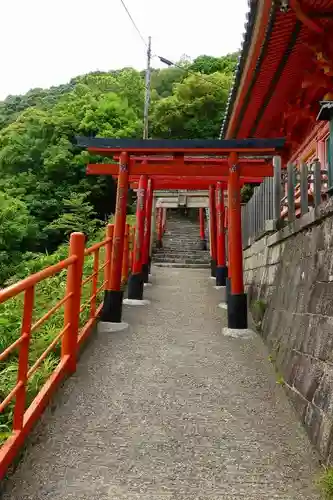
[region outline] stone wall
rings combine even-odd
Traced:
[[[324,460],[333,463],[333,199],[326,204],[322,205],[280,231],[257,241],[244,252],[244,274],[251,307],[257,299],[267,304],[261,328],[261,332],[267,343],[279,374],[283,377],[286,389],[312,441],[320,452]]]

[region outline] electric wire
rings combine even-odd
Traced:
[[[141,39],[146,47],[148,46],[147,42],[141,32],[133,18],[131,14],[124,1],[122,0],[120,0],[128,16],[132,23],[132,24],[139,35]]]

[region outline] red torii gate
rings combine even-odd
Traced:
[[[222,244],[222,236],[217,235],[217,242],[215,233],[217,227],[215,219],[223,217],[217,211],[217,204],[215,200],[215,186],[219,181],[224,190],[227,188],[228,177],[220,177],[209,176],[199,177],[191,176],[183,177],[154,175],[150,178],[154,190],[183,189],[189,190],[210,189],[209,205],[211,226],[210,231],[212,244],[210,245],[211,257],[211,271],[212,277],[216,278],[216,286],[226,286],[227,268],[222,258],[218,259],[218,255],[222,256],[222,251],[218,243]],[[144,282],[148,283],[148,278],[151,258],[149,254],[150,240],[150,233],[145,235],[143,246],[143,257],[142,270]],[[259,183],[263,181],[264,177],[242,177],[240,180],[240,187],[246,183]],[[200,221],[200,236],[202,249],[206,249],[206,243],[204,233],[204,220],[201,212]],[[140,175],[129,175],[130,185],[131,189],[139,189]],[[116,178],[118,177],[118,173],[112,173],[118,170],[118,166],[114,164],[109,164],[107,168],[108,174]],[[101,164],[89,164],[87,171],[88,175],[93,175],[96,170],[100,171]],[[157,246],[162,248],[162,227],[159,228],[157,235]],[[138,300],[142,299],[143,293],[143,287],[137,287],[135,293]],[[151,217],[151,208],[146,214],[147,219]],[[132,295],[132,288],[129,286],[130,295]],[[149,232],[151,227],[149,222]]]
[[[77,141],[78,145],[97,155],[111,157],[120,153],[118,172],[119,172],[116,208],[115,227],[113,244],[110,289],[105,292],[102,321],[121,322],[122,300],[123,293],[120,288],[120,279],[126,217],[126,202],[129,178],[129,174],[148,176],[157,175],[228,176],[229,222],[229,243],[231,290],[228,302],[228,327],[233,328],[247,328],[247,300],[244,292],[243,277],[241,226],[240,177],[264,177],[273,175],[272,165],[256,163],[257,157],[273,156],[284,144],[284,139],[178,140],[146,140],[89,138],[79,137]],[[110,175],[110,165],[102,164],[96,166],[88,166],[87,173],[101,175]],[[208,163],[209,158],[205,155],[216,156],[226,155],[226,158],[216,158],[219,162]],[[198,161],[184,160],[185,155],[201,156]],[[242,164],[241,155],[254,159],[252,163]],[[143,206],[143,197],[138,189],[138,205]],[[170,154],[170,159],[163,158],[159,163],[157,155]],[[141,155],[150,155],[143,159]],[[140,159],[134,159],[137,154]],[[136,276],[138,280],[143,278]]]
[[[224,239],[224,228],[219,230],[220,225],[216,223],[223,217],[224,222],[224,206],[223,209],[223,215],[218,212],[217,207],[218,200],[215,201],[215,190],[212,189],[219,181],[223,190],[227,188],[228,177],[217,177],[211,176],[199,177],[191,176],[183,177],[154,175],[150,179],[150,185],[153,190],[185,189],[187,190],[210,189],[211,195],[209,198],[210,202],[211,237],[212,243],[210,246],[211,254],[211,269],[212,277],[216,278],[216,286],[225,286],[228,271],[225,262],[225,258],[222,258],[223,252],[221,245],[225,246]],[[150,243],[151,219],[151,203],[145,215],[147,219],[144,240],[138,245],[143,247],[142,266],[143,280],[146,284],[148,280],[151,258],[149,253]],[[133,298],[140,300],[143,298],[143,286],[135,286],[135,291],[131,285],[131,280],[129,286],[129,295]],[[141,175],[129,175],[130,185],[131,189],[145,189],[139,186]],[[243,177],[239,180],[241,186],[247,183],[258,183],[263,181],[263,177]],[[204,235],[204,220],[201,212],[200,223],[200,238],[202,242],[202,248],[206,250],[206,243]],[[100,172],[100,164],[90,164],[87,170],[88,175],[93,175],[96,169]],[[157,246],[162,248],[162,224],[160,223],[158,228],[157,239]],[[117,165],[110,164],[108,167],[108,176],[118,168]],[[140,210],[137,217],[143,217]],[[111,175],[117,179],[118,173]],[[142,222],[138,220],[138,223],[141,227]],[[217,242],[216,239],[216,227],[217,229]],[[140,238],[141,231],[137,237]],[[139,268],[135,264],[135,269]],[[223,230],[223,236],[220,235]]]

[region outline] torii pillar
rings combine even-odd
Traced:
[[[217,236],[217,256],[216,279],[216,286],[226,286],[226,281],[228,270],[226,264],[225,232],[225,218],[224,197],[224,193],[223,186],[221,182],[217,182],[216,191],[216,202]]]
[[[200,235],[200,246],[201,250],[207,250],[207,246],[205,236],[205,221],[204,208],[199,208],[199,215]]]
[[[139,183],[139,188],[137,192],[136,226],[132,268],[132,272],[128,281],[128,298],[124,300],[124,303],[131,305],[140,305],[148,302],[143,302],[144,277],[142,271],[143,258],[144,240],[145,221],[146,209],[146,196],[148,181],[147,175],[141,175]]]
[[[123,152],[120,156],[119,163],[119,171],[117,193],[115,219],[110,270],[105,288],[103,306],[101,314],[101,322],[108,323],[111,329],[122,329],[122,324],[125,328],[128,325],[121,322],[122,314],[123,293],[121,286],[122,265],[124,248],[124,240],[126,224],[126,212],[129,174],[128,162],[129,160],[127,152]]]
[[[142,263],[142,267],[143,279],[144,283],[149,283],[149,274],[151,262],[150,248],[152,220],[153,196],[153,180],[149,178],[148,183],[146,201],[145,219],[144,238],[144,243]]]
[[[210,245],[211,267],[211,277],[216,279],[216,215],[215,192],[215,186],[210,184],[209,189],[209,227]]]
[[[238,162],[238,157],[237,153],[230,153],[228,161],[229,165],[229,195],[228,199],[229,209],[229,229],[230,253],[231,285],[231,292],[228,298],[228,327],[234,329],[246,329],[248,325],[247,310],[247,296],[244,292],[243,275],[243,255],[242,242],[241,219],[240,181],[240,166]]]

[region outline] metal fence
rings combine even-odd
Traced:
[[[275,231],[298,218],[317,206],[327,198],[327,170],[321,168],[320,162],[316,161],[310,164],[302,163],[298,165],[288,164],[287,169],[281,171],[281,160],[278,156],[273,158],[274,171],[274,177],[265,179],[259,187],[255,187],[253,195],[247,204],[242,206],[242,227],[243,249],[267,233]]]

